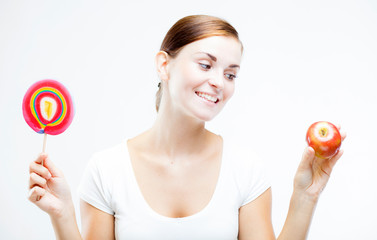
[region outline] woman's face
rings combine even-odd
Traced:
[[[168,61],[167,68],[169,77],[167,86],[168,90],[163,93],[169,92],[170,102],[174,108],[178,109],[193,117],[206,121],[213,119],[223,108],[234,92],[235,83],[235,79],[240,68],[242,52],[240,43],[236,38],[221,36],[214,36],[196,41],[183,47],[176,57]]]

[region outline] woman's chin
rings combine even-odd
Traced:
[[[196,112],[195,117],[196,115],[196,118],[202,121],[207,122],[211,121],[212,120],[217,116],[217,113],[201,112],[203,113],[199,112]]]

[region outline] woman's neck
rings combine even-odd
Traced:
[[[157,153],[173,159],[178,159],[198,154],[205,150],[209,142],[210,142],[212,133],[205,129],[205,122],[182,114],[167,114],[163,112],[159,112],[156,120],[151,129],[147,131],[147,138],[151,148]]]

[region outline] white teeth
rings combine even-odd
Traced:
[[[205,93],[197,92],[197,95],[201,97],[206,99],[207,100],[215,103],[217,100],[218,99],[214,97],[206,94]]]

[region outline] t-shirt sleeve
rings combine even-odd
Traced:
[[[95,154],[90,160],[85,170],[80,184],[78,188],[78,193],[81,199],[100,210],[101,210],[112,215],[115,213],[111,207],[111,195],[108,183],[105,181],[109,179],[109,176],[105,177],[106,173],[100,166],[101,165],[100,158]]]
[[[253,201],[263,193],[269,188],[271,187],[270,179],[268,175],[267,169],[261,160],[256,154],[252,154],[252,156],[248,159],[246,159],[247,163],[245,165],[245,169],[248,169],[244,175],[243,184],[244,184],[242,193],[243,199],[241,206],[243,206]]]
[[[227,149],[227,156],[232,159],[231,164],[233,170],[233,174],[239,193],[239,198],[238,202],[240,207],[245,205],[251,202],[257,198],[269,188],[271,187],[270,180],[269,176],[263,161],[248,145],[240,144],[236,141],[231,141]]]

